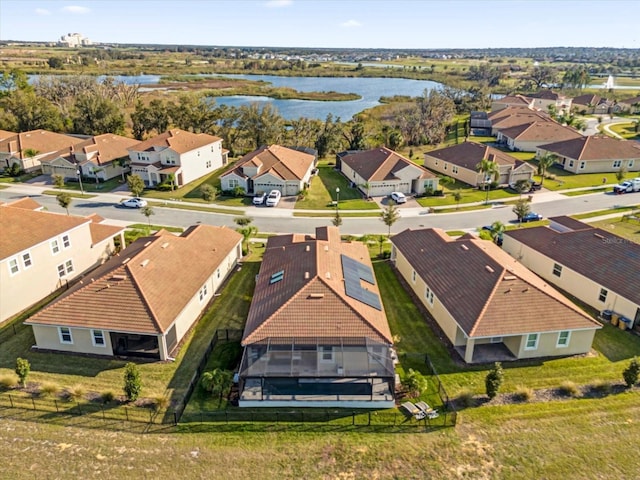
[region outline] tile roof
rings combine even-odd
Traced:
[[[316,156],[312,154],[289,148],[278,145],[272,145],[268,146],[263,146],[241,158],[232,169],[221,175],[223,176],[233,173],[242,177],[246,176],[241,168],[246,165],[250,165],[254,167],[260,167],[259,173],[252,178],[257,178],[267,173],[269,173],[284,180],[302,180],[316,160]]]
[[[561,156],[582,161],[614,160],[617,159],[640,159],[640,143],[632,141],[615,139],[611,137],[602,135],[594,135],[566,140],[547,144],[538,147]]]
[[[71,148],[66,148],[55,152],[46,156],[41,159],[41,163],[48,163],[56,159],[61,157],[72,163],[78,163],[76,159],[78,152],[85,155],[94,154],[91,159],[99,159],[99,164],[110,162],[116,159],[130,156],[128,150],[134,145],[140,144],[137,140],[113,134],[104,134],[92,137],[75,145]]]
[[[382,147],[364,151],[353,151],[339,153],[341,160],[358,174],[362,178],[368,181],[381,181],[397,179],[395,173],[409,166],[414,168],[421,172],[419,178],[436,178],[435,174],[409,160],[397,153],[385,147]]]
[[[501,130],[502,135],[515,140],[528,141],[546,141],[550,143],[554,141],[559,141],[573,139],[583,137],[577,130],[564,126],[552,121],[536,121],[534,122],[512,127]]]
[[[531,104],[531,100],[522,95],[507,95],[507,96],[497,99],[492,102],[496,103],[500,103],[510,105],[522,105],[527,106]]]
[[[113,331],[155,334],[166,332],[180,313],[227,256],[242,241],[242,235],[228,228],[202,225],[188,229],[180,237],[162,230],[154,236],[140,239],[109,260],[42,310],[30,318],[28,324],[64,325],[72,327],[97,328]]]
[[[0,152],[10,153],[16,155],[20,158],[25,158],[24,151],[28,149],[35,150],[40,155],[45,153],[58,151],[80,143],[85,139],[39,129],[31,131],[19,133],[9,137],[0,140]]]
[[[178,129],[170,129],[168,131],[146,140],[135,144],[127,149],[136,152],[155,150],[158,149],[170,148],[178,153],[185,153],[196,149],[222,140],[221,138],[203,133],[197,134]]]
[[[105,240],[112,238],[124,230],[125,229],[121,227],[103,224],[93,221],[92,221],[89,226],[90,231],[92,240],[92,244],[95,245]]]
[[[590,105],[594,106],[600,103],[601,98],[597,95],[593,94],[585,94],[573,98],[572,103],[574,105],[581,105],[586,106]]]
[[[478,164],[484,159],[488,159],[494,161],[499,165],[515,165],[520,161],[507,153],[490,146],[470,141],[436,150],[426,152],[425,155],[437,158],[463,168],[475,171]]]
[[[344,255],[373,269],[366,246],[359,242],[341,242],[338,229],[334,227],[324,227],[317,230],[316,238],[302,235],[285,235],[273,237],[269,239],[260,270],[243,337],[243,345],[257,342],[267,338],[314,337],[336,338],[347,337],[367,337],[379,342],[392,343],[392,338],[384,310],[379,310],[346,294],[344,274],[340,257]],[[362,286],[379,297],[378,286],[362,281]],[[273,281],[277,272],[283,272],[281,280]]]
[[[493,129],[500,130],[521,125],[527,124],[538,121],[550,121],[550,117],[546,114],[526,109],[514,112],[513,109],[505,109],[506,115],[501,116],[497,115],[493,116],[491,120],[491,125]]]
[[[543,255],[590,279],[608,289],[613,291],[635,303],[640,304],[640,245],[601,229],[583,223],[584,228],[577,230],[569,228],[563,233],[546,226],[522,229],[505,232],[505,234],[539,252]],[[558,223],[567,224],[560,218]],[[549,218],[553,223],[557,218]],[[636,241],[640,243],[640,234]]]
[[[407,260],[467,335],[471,337],[486,337],[589,328],[599,328],[600,324],[588,316],[557,291],[491,242],[474,238],[464,237],[454,240],[439,229],[424,229],[420,230],[406,230],[390,238],[394,245]]]
[[[541,99],[548,100],[557,100],[565,97],[558,93],[548,89],[546,89],[537,92],[525,95],[528,98]]]
[[[2,140],[8,137],[11,137],[17,135],[15,132],[8,131],[4,130],[0,130],[0,140]]]
[[[30,197],[26,197],[13,201],[4,205],[16,208],[20,208],[28,210],[42,210],[44,207]]]

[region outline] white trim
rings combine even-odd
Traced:
[[[92,343],[94,347],[106,348],[106,338],[103,330],[93,329],[91,329],[91,333]],[[98,337],[102,337],[102,343],[100,343],[96,342],[96,333],[99,333]]]
[[[70,327],[64,327],[60,326],[59,325],[58,330],[60,342],[62,344],[73,344],[73,337],[72,332]],[[66,329],[68,331],[68,335],[70,339],[69,341],[64,340],[63,335],[62,329]]]
[[[29,250],[26,251],[21,253],[20,255],[22,262],[23,267],[25,270],[32,267],[33,265],[33,259]],[[27,265],[24,256],[28,256],[29,265]]]
[[[70,236],[68,233],[61,235],[62,248],[66,250],[66,249],[71,248],[71,243]],[[66,237],[68,245],[65,246],[65,237]]]
[[[324,346],[320,346],[320,363],[334,363],[334,353],[333,346],[323,345]],[[332,358],[326,359],[324,357],[325,353],[329,353],[331,357]]]
[[[524,350],[528,351],[537,350],[540,338],[540,334],[538,333],[531,333],[526,335],[525,340]],[[536,336],[535,341],[535,345],[531,347],[528,346],[529,341],[529,337],[533,335],[534,335]]]
[[[55,238],[50,240],[50,250],[51,248],[52,255],[56,255],[60,253],[61,250],[58,238]],[[57,250],[57,251],[55,250],[56,248]]]
[[[9,258],[7,262],[7,264],[10,276],[18,275],[16,274],[20,273],[20,265],[18,256],[14,256],[16,257]],[[11,262],[15,262],[15,266],[16,270],[15,273],[12,268]]]
[[[556,348],[566,348],[569,346],[571,335],[571,331],[569,330],[566,330],[558,332],[558,335],[556,343]],[[567,335],[566,339],[566,343],[560,343],[561,335],[564,333],[568,334]]]

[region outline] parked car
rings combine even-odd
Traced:
[[[271,207],[275,207],[279,203],[281,196],[281,192],[277,190],[272,190],[266,199],[266,206]]]
[[[391,192],[390,197],[395,203],[399,204],[406,203],[407,199],[405,195],[401,192]]]
[[[619,194],[636,192],[640,191],[640,178],[636,178],[631,180],[625,181],[620,184],[614,186],[613,189],[614,193]]]
[[[252,201],[253,205],[263,205],[267,197],[267,196],[266,192],[259,192],[254,196]]]
[[[539,191],[542,187],[541,183],[535,182],[529,182],[529,188],[521,193],[532,193],[536,191]],[[519,191],[517,187],[516,184],[509,184],[509,189],[516,192],[520,192]]]
[[[122,202],[121,203],[122,206],[129,208],[142,208],[147,206],[148,205],[147,201],[138,197],[134,197],[129,199]]]
[[[534,212],[529,212],[522,217],[521,222],[526,223],[526,222],[537,221],[541,220],[544,218],[542,216]]]

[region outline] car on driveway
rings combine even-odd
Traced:
[[[148,205],[147,201],[138,197],[134,197],[129,199],[122,202],[121,203],[122,206],[129,208],[142,208],[147,206]]]
[[[279,203],[281,196],[281,192],[277,190],[272,190],[266,199],[266,206],[271,207],[275,207]]]
[[[525,223],[529,222],[542,220],[543,218],[542,216],[534,212],[529,212],[522,217],[521,222]]]
[[[406,203],[407,199],[405,195],[401,192],[391,192],[390,197],[395,203],[399,204]]]
[[[254,196],[252,201],[253,205],[263,205],[267,197],[267,196],[266,192],[259,192]]]

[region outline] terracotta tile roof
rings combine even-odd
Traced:
[[[67,149],[72,145],[76,145],[84,141],[84,139],[62,134],[47,131],[40,129],[16,134],[13,136],[0,140],[0,152],[11,153],[20,158],[24,158],[24,151],[28,149],[35,150],[40,155],[51,152]]]
[[[537,121],[535,122],[512,127],[500,130],[503,136],[516,140],[527,141],[545,141],[550,143],[554,141],[559,141],[573,139],[583,137],[579,132],[569,127],[564,126],[552,121]]]
[[[546,226],[509,231],[505,234],[539,252],[543,255],[592,280],[607,289],[613,291],[635,303],[640,304],[640,248],[640,244],[629,241],[604,230],[579,222],[585,226],[581,230],[569,229],[563,233]],[[560,219],[558,223],[567,224]],[[640,242],[640,234],[636,241]],[[557,220],[551,218],[552,223]]]
[[[4,259],[64,233],[81,225],[90,223],[89,219],[65,214],[41,211],[36,211],[28,206],[32,201],[23,200],[15,207],[11,204],[1,204],[0,209],[0,225],[2,225],[2,235],[0,235],[0,259]]]
[[[5,204],[5,206],[9,206],[13,208],[18,208],[30,210],[42,210],[44,206],[42,206],[30,197],[24,197],[24,198],[10,202]]]
[[[129,147],[128,150],[139,152],[159,149],[170,148],[178,153],[185,153],[196,149],[222,140],[221,138],[203,133],[197,134],[178,129],[171,129],[166,132]]]
[[[464,168],[475,171],[478,164],[484,159],[489,159],[495,162],[499,165],[511,165],[515,166],[518,160],[507,153],[487,145],[477,143],[472,141],[468,141],[457,145],[436,150],[426,152],[425,156],[431,156],[458,166]]]
[[[243,345],[257,342],[267,338],[314,337],[336,338],[345,337],[367,337],[379,342],[392,343],[392,338],[384,310],[379,310],[346,294],[344,274],[342,264],[342,255],[368,266],[373,271],[366,246],[359,242],[341,242],[338,229],[333,227],[318,229],[316,238],[299,235],[286,235],[273,237],[269,239],[260,270],[243,337]],[[362,281],[362,286],[379,297],[378,286]],[[273,282],[277,272],[283,272],[281,280]]]
[[[491,242],[478,239],[462,238],[454,240],[439,229],[405,230],[391,239],[396,248],[407,260],[467,335],[471,337],[485,337],[577,329],[599,328],[600,324],[588,316],[557,291]]]
[[[76,158],[78,153],[88,154],[94,153],[92,159],[99,158],[99,163],[102,164],[110,162],[119,158],[129,157],[128,148],[139,143],[137,140],[113,134],[102,134],[91,138],[74,145],[72,149],[68,147],[62,150],[57,151],[42,158],[41,163],[48,163],[56,159],[61,157],[72,163],[77,163]]]
[[[114,331],[154,334],[166,332],[179,314],[226,257],[242,241],[242,235],[225,227],[200,225],[187,230],[179,237],[165,231],[160,231],[154,236],[138,240],[90,274],[41,311],[29,319],[28,324],[64,325],[72,327],[97,328]]]
[[[586,106],[590,105],[594,106],[600,103],[601,99],[598,95],[592,94],[585,94],[573,98],[572,103],[574,105],[579,105]]]
[[[253,177],[255,179],[265,174],[269,173],[284,180],[302,180],[316,160],[316,156],[312,154],[289,148],[278,145],[272,145],[268,146],[263,146],[241,158],[233,168],[221,175],[224,176],[233,173],[241,177],[246,177],[242,169],[246,164],[255,167],[260,167],[258,174]]]
[[[378,181],[393,180],[398,178],[395,173],[409,166],[416,169],[420,172],[420,178],[436,178],[435,174],[409,160],[397,153],[385,147],[382,147],[364,151],[352,151],[340,153],[341,160],[358,174],[362,178],[368,181]]]
[[[11,137],[17,135],[15,132],[8,131],[4,130],[0,130],[0,140],[2,140],[8,137]]]
[[[124,230],[124,228],[115,226],[97,223],[92,221],[89,226],[90,231],[92,240],[92,244],[95,245],[103,241],[114,237]]]
[[[582,137],[541,145],[539,148],[546,150],[560,156],[582,161],[614,160],[617,159],[640,159],[640,143],[632,141],[615,139],[608,136],[597,135]]]

